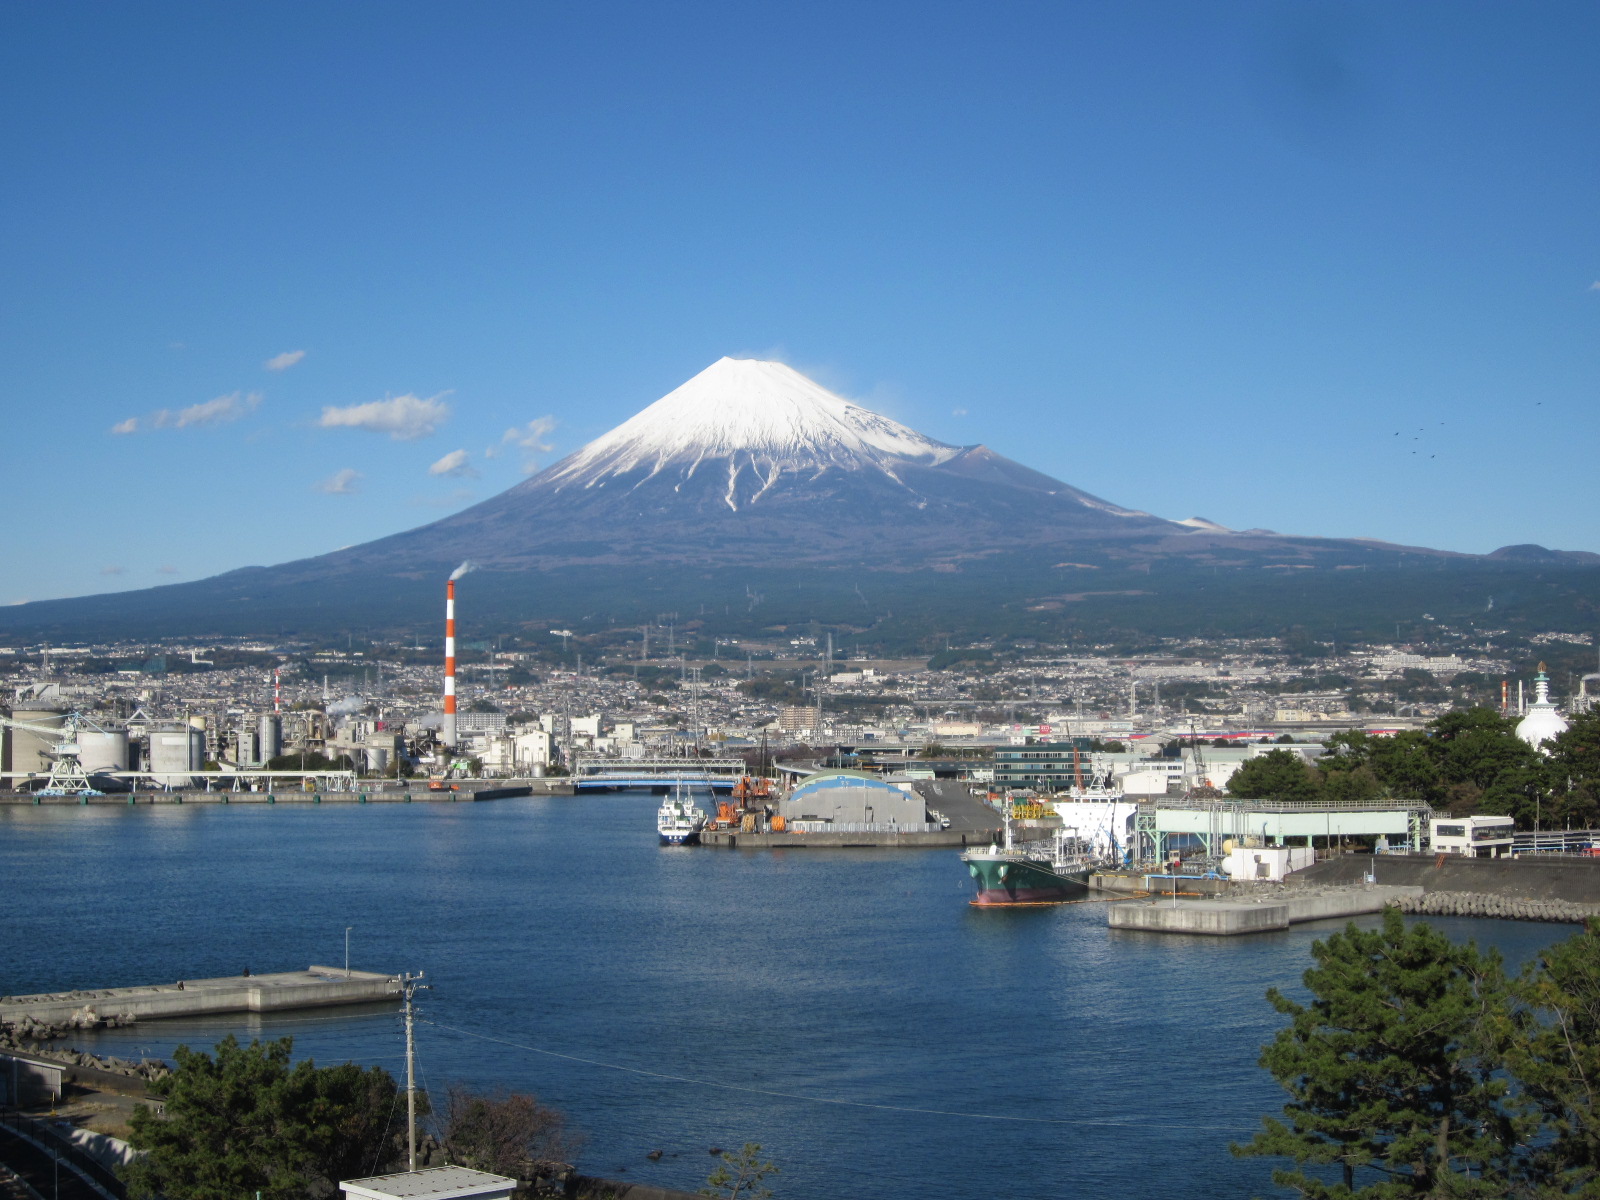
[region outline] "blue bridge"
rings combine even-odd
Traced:
[[[575,790],[672,788],[679,785],[700,790],[731,791],[740,778],[750,773],[743,759],[641,759],[577,758],[570,779]]]

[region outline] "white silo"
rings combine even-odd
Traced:
[[[274,713],[264,713],[259,720],[259,761],[264,764],[271,759],[282,755],[282,718]]]
[[[77,737],[80,764],[86,773],[125,771],[129,766],[129,740],[127,731],[122,729],[108,730],[80,728]]]
[[[186,777],[187,772],[203,769],[205,759],[205,735],[203,730],[182,726],[176,728],[152,729],[149,736],[149,769],[162,784],[177,787],[191,786],[193,780]]]
[[[52,761],[49,754],[62,738],[48,731],[63,727],[66,719],[66,712],[54,707],[17,705],[11,715],[13,720],[33,726],[45,726],[43,730],[12,727],[10,771],[48,774]]]

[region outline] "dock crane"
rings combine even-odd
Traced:
[[[97,796],[105,794],[93,786],[81,763],[81,749],[78,738],[80,728],[85,727],[100,732],[108,732],[79,712],[68,712],[61,726],[22,721],[9,717],[0,717],[0,726],[56,739],[55,744],[43,752],[51,759],[51,766],[40,795],[60,795]],[[12,777],[31,776],[33,772],[12,772]]]

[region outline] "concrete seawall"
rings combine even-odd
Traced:
[[[17,1025],[30,1021],[54,1025],[92,1025],[105,1018],[155,1019],[240,1011],[263,1012],[379,1002],[400,997],[401,982],[393,975],[313,965],[304,971],[193,980],[167,984],[80,990],[64,993],[0,997],[0,1024]]]
[[[1600,859],[1555,858],[1548,856],[1528,856],[1517,858],[1477,859],[1451,855],[1361,855],[1340,855],[1320,861],[1288,878],[1290,885],[1349,885],[1361,883],[1368,872],[1375,873],[1377,884],[1417,886],[1429,894],[1436,892],[1464,893],[1536,901],[1562,901],[1582,905],[1600,905]]]
[[[873,832],[749,833],[737,830],[704,831],[701,835],[702,845],[729,848],[896,848],[915,849],[988,846],[993,836],[986,832],[963,832],[952,829],[929,832]]]
[[[0,805],[53,806],[110,806],[188,804],[241,805],[314,804],[466,803],[538,795],[573,795],[573,789],[569,782],[563,779],[492,787],[463,787],[458,791],[429,791],[424,784],[412,789],[363,788],[353,792],[312,792],[288,788],[264,792],[207,791],[198,789],[166,790],[141,790],[130,793],[111,793],[99,796],[39,796],[31,793],[11,791],[0,792]]]
[[[1111,928],[1216,936],[1227,936],[1283,929],[1292,924],[1315,920],[1340,919],[1379,912],[1382,908],[1422,894],[1419,887],[1377,886],[1314,892],[1297,896],[1281,893],[1254,900],[1162,900],[1157,897],[1145,902],[1113,904],[1108,911],[1108,923]]]

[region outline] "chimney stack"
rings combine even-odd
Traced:
[[[455,676],[456,663],[455,608],[455,581],[452,577],[447,583],[446,625],[445,640],[445,665],[442,740],[445,746],[454,749],[458,742]]]

